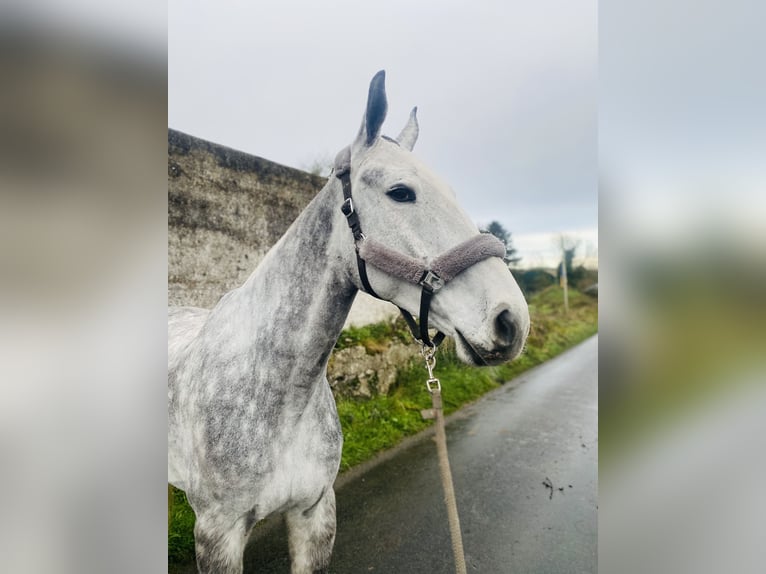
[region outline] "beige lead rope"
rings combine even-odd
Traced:
[[[436,425],[436,443],[441,477],[447,511],[454,558],[457,574],[467,574],[459,519],[451,471],[448,456],[446,440],[445,423],[443,413],[440,381],[432,375],[435,364],[435,348],[423,345],[422,354],[425,360],[429,375],[426,385],[432,398],[433,414]]]

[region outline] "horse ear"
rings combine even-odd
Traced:
[[[381,69],[372,79],[369,88],[366,111],[359,134],[357,138],[358,142],[368,146],[372,145],[379,135],[387,113],[387,101],[385,89],[385,71]]]
[[[417,105],[411,112],[408,121],[397,138],[397,142],[403,147],[411,152],[417,140],[419,133],[419,127],[416,115],[417,113]]]

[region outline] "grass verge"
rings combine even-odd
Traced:
[[[436,376],[441,380],[445,412],[449,414],[523,372],[555,356],[596,333],[598,328],[597,301],[576,291],[569,292],[569,314],[564,314],[562,290],[555,285],[528,298],[532,325],[525,351],[515,362],[488,368],[469,367],[458,361],[452,341],[446,340],[437,354]],[[424,385],[426,371],[420,360],[413,360],[399,371],[396,384],[389,394],[368,399],[338,399],[337,406],[344,437],[341,471],[347,470],[432,424],[421,417],[420,410],[430,408],[430,397]],[[194,556],[193,531],[194,515],[181,491],[172,488],[173,503],[168,536],[168,564],[177,564],[192,561]],[[342,332],[336,349],[361,344],[372,353],[392,339],[399,340],[407,336],[406,327],[398,323],[382,324]]]
[[[442,383],[445,413],[449,414],[523,372],[559,354],[597,332],[598,318],[597,301],[578,292],[570,292],[570,310],[568,315],[564,315],[562,291],[556,287],[551,287],[531,297],[529,303],[532,326],[525,351],[522,356],[510,363],[488,368],[470,367],[458,361],[452,341],[447,339],[438,352],[435,373]],[[369,399],[340,399],[336,405],[345,437],[340,471],[347,470],[432,424],[422,419],[420,411],[431,407],[430,397],[425,387],[426,371],[419,357],[399,372],[396,385],[387,396],[376,396]]]

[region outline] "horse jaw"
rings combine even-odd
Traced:
[[[479,263],[465,271],[448,284],[432,299],[431,324],[454,339],[458,358],[467,364],[483,366],[500,364],[518,357],[523,350],[530,327],[528,306],[519,288],[505,264],[498,259],[489,259]]]

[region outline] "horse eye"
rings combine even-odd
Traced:
[[[387,192],[387,195],[395,201],[400,202],[414,202],[416,198],[416,194],[411,188],[404,186],[396,186]]]

